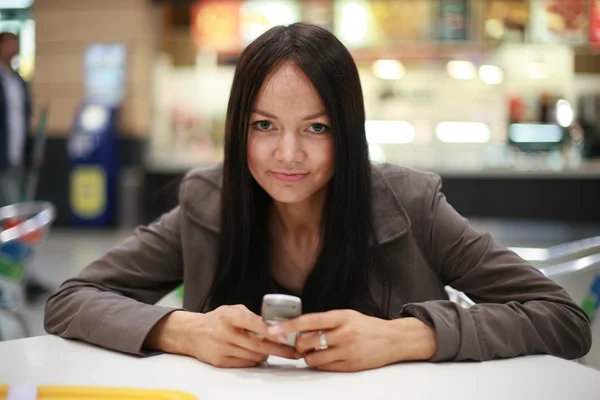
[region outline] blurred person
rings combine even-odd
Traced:
[[[514,253],[496,243],[490,235],[478,232],[448,204],[441,190],[441,180],[437,175],[388,164],[371,164],[365,130],[365,110],[358,71],[350,53],[329,31],[314,25],[299,23],[271,28],[243,50],[236,68],[227,109],[224,164],[193,170],[182,180],[179,205],[151,225],[137,229],[135,234],[66,282],[47,301],[44,324],[47,332],[131,354],[146,356],[163,352],[183,354],[219,367],[252,367],[271,355],[304,359],[309,366],[328,371],[360,371],[404,361],[425,360],[432,362],[506,358],[532,354],[549,354],[566,358],[583,357],[592,346],[589,319],[563,289]],[[259,315],[263,295],[276,292],[301,296],[304,315],[270,327]],[[154,305],[182,282],[185,290],[182,310]],[[468,310],[449,300],[445,285],[466,292],[477,304]],[[289,332],[302,332],[294,347],[283,345]]]
[[[19,37],[9,32],[1,32],[0,37],[0,190],[0,207],[17,203],[23,200],[22,195],[27,168],[32,160],[33,142],[28,132],[32,113],[30,97],[27,83],[21,77],[12,67],[11,62],[19,53]],[[33,277],[26,280],[26,298],[30,301],[34,301],[44,295],[49,293],[49,289]]]
[[[19,53],[19,38],[12,33],[4,32],[0,34],[0,151],[0,176],[2,187],[0,194],[0,206],[21,202],[21,186],[23,182],[24,171],[31,148],[28,132],[28,128],[31,114],[31,105],[28,93],[27,83],[12,69],[11,62]]]

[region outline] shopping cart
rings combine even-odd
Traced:
[[[24,301],[24,280],[28,270],[35,258],[37,252],[46,237],[55,218],[56,212],[52,204],[45,202],[25,202],[0,208],[0,340],[7,339],[2,327],[7,323],[5,316],[15,322],[23,337],[29,336],[28,327],[21,314]]]

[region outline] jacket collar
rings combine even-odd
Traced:
[[[182,207],[190,219],[196,223],[216,233],[220,232],[220,202],[222,183],[222,163],[217,165],[195,170],[186,176],[182,182],[180,195]],[[376,239],[378,244],[387,243],[405,234],[411,226],[410,218],[400,203],[398,197],[386,178],[377,167],[373,165],[372,172],[372,209],[373,221]]]

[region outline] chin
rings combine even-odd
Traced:
[[[267,192],[272,199],[277,202],[286,204],[290,204],[299,203],[307,199],[310,195],[294,193],[291,193],[287,191],[281,190],[272,190]]]

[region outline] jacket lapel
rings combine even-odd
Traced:
[[[192,221],[216,233],[220,233],[220,207],[222,183],[222,163],[207,167],[194,170],[184,177],[180,189],[180,200],[183,210]]]

